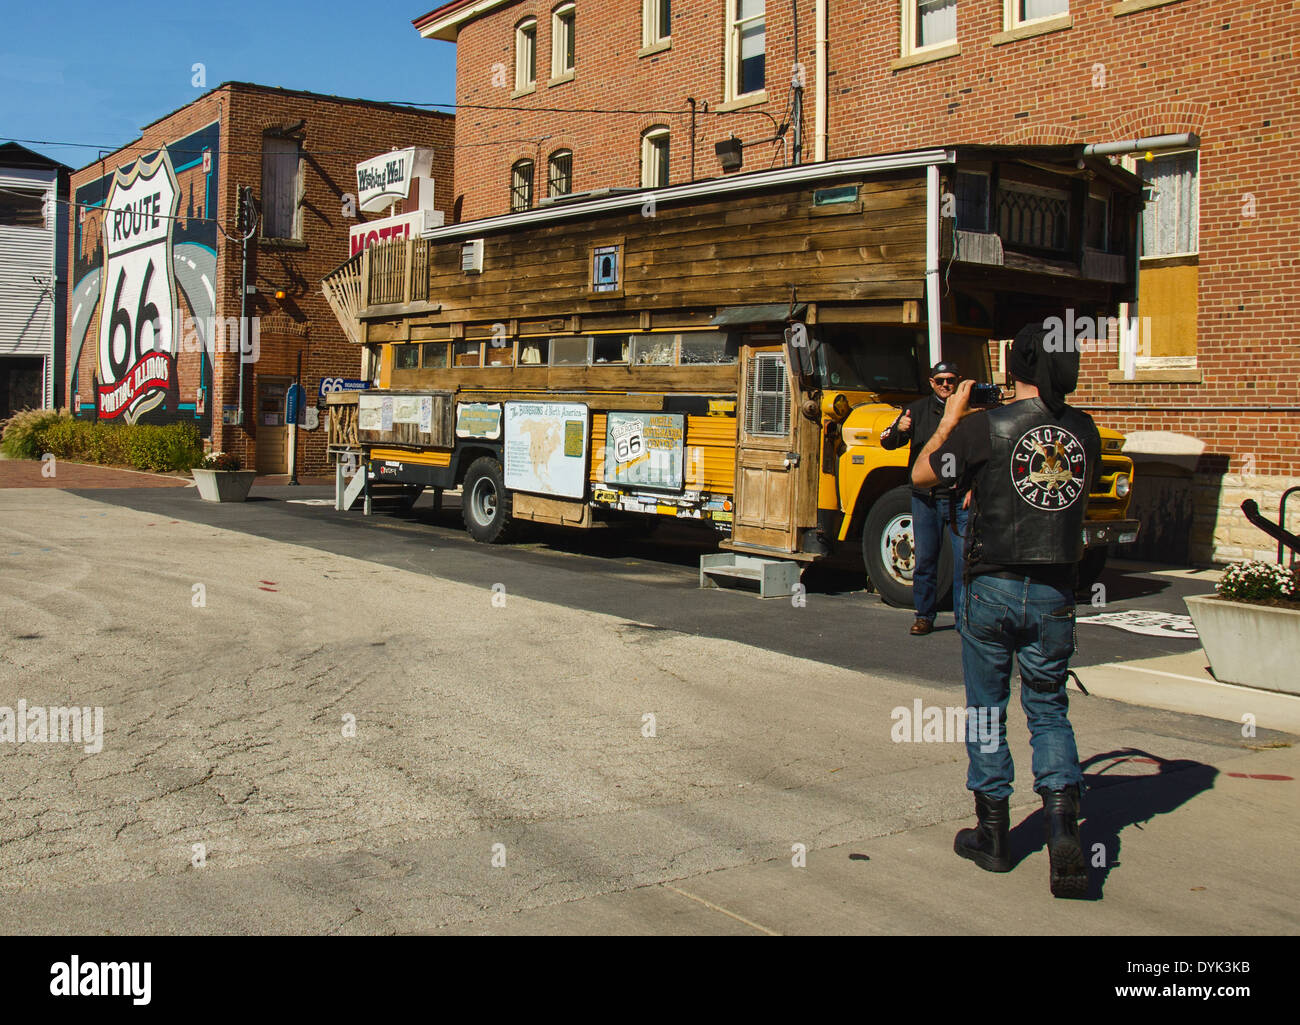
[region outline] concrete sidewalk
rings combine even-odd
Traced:
[[[1037,802],[1024,781],[1013,803],[1018,867],[1005,877],[987,874],[951,853],[952,833],[972,820],[961,738],[895,743],[893,728],[901,711],[961,704],[958,666],[945,686],[866,673],[626,618],[519,597],[528,564],[489,560],[478,584],[430,576],[441,553],[412,550],[406,569],[44,490],[0,490],[0,706],[102,706],[103,750],[92,754],[71,743],[0,744],[0,931],[11,933],[846,932],[1297,933],[1300,884],[1295,875],[1297,755],[1289,735],[1264,728],[1247,741],[1237,723],[1091,697],[1071,709],[1089,782],[1084,839],[1096,863],[1094,901],[1056,902],[1049,895]],[[1022,718],[1012,711],[1010,742],[1023,778],[1031,758]]]

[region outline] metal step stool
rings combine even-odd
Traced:
[[[741,582],[757,584],[760,598],[792,597],[800,580],[802,565],[798,562],[730,552],[701,555],[699,582],[700,588],[717,588],[736,585]]]

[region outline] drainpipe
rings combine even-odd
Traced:
[[[1200,140],[1195,133],[1185,133],[1145,137],[1122,141],[1086,145],[1083,152],[1085,156],[1107,156],[1127,154],[1135,152],[1176,149],[1199,148]]]
[[[827,160],[827,13],[826,0],[817,0],[816,7],[815,78],[814,160],[820,162]]]
[[[926,236],[926,292],[929,345],[929,365],[933,366],[941,360],[941,325],[939,253],[940,175],[938,165],[932,164],[927,167]]]

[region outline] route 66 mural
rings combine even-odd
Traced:
[[[77,413],[105,420],[164,422],[180,419],[200,420],[203,434],[210,429],[211,404],[205,401],[211,382],[212,339],[208,338],[216,306],[216,210],[219,126],[216,122],[76,189],[78,215],[74,221],[74,288],[69,315],[69,346],[74,355],[73,391],[83,398]]]

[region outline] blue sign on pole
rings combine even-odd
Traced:
[[[304,389],[299,384],[293,384],[288,390],[286,402],[286,424],[298,425],[301,419],[305,395]]]

